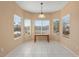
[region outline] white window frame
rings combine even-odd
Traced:
[[[58,21],[60,25],[60,20],[58,18],[54,18],[53,22],[53,26],[55,22]],[[58,29],[58,32],[53,31],[54,33],[58,33],[58,35],[60,31]],[[53,29],[54,31],[54,26]]]
[[[14,40],[16,40],[22,37],[22,17],[16,14],[14,14],[13,17],[13,34]],[[14,37],[14,31],[15,33],[14,28],[14,18],[15,16],[19,17],[21,21],[21,25],[20,23],[21,28],[21,32],[20,36],[16,37]]]
[[[30,20],[31,23],[29,24],[31,25],[30,28],[30,34],[28,35],[31,35],[32,30],[31,32],[32,27],[31,29],[32,25],[32,21],[31,20],[26,18],[25,20],[24,18],[23,24],[23,28],[25,25],[24,21],[26,20]],[[24,30],[24,34],[28,34],[25,32],[25,28]]]
[[[41,26],[41,32],[40,30],[41,34],[36,34],[35,32],[35,35],[49,35],[50,33],[50,20],[46,19],[44,21],[49,21],[49,30],[47,34],[42,34],[43,31]],[[35,21],[39,20],[39,19],[38,19],[34,21],[34,28],[35,26]],[[40,19],[41,20],[39,21],[43,21],[43,20]],[[42,25],[42,22],[41,23]]]

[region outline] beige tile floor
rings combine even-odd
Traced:
[[[72,52],[65,48],[59,43],[54,41],[48,43],[47,41],[37,41],[35,44],[33,41],[29,41],[25,43],[24,43],[16,48],[6,56],[9,57],[74,57],[75,56]]]

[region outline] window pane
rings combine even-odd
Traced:
[[[35,23],[35,34],[41,34],[41,29],[42,23],[41,25],[41,20],[36,20]]]
[[[21,17],[17,16],[19,15],[14,15],[14,36],[15,38],[21,36]]]
[[[70,15],[69,14],[65,16],[64,16],[62,20],[63,29],[63,33],[65,37],[69,38],[70,30]]]
[[[24,21],[24,32],[28,34],[31,34],[31,20],[27,19],[25,20]]]
[[[59,32],[59,19],[54,19],[54,32],[57,33]]]
[[[42,20],[42,34],[49,34],[49,20]]]
[[[35,23],[35,34],[49,34],[49,23],[50,25],[49,20],[36,20]]]

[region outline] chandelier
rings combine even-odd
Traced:
[[[41,18],[45,18],[45,16],[42,9],[43,9],[43,3],[42,2],[40,3],[41,7],[41,12],[38,17]]]

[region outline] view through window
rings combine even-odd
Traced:
[[[17,15],[14,15],[14,38],[16,38],[20,36],[21,36],[21,17]]]
[[[24,32],[28,34],[29,36],[31,33],[31,20],[27,19],[25,19],[24,22]]]
[[[50,23],[49,24],[49,20],[35,20],[35,34],[38,35],[45,35],[49,34],[49,29],[50,31],[49,27]]]
[[[54,28],[52,29],[54,29],[54,33],[59,33],[59,19],[57,18],[56,17],[53,21]]]

